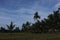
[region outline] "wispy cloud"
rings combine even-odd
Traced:
[[[55,3],[54,10],[58,10],[56,9],[60,8],[60,2],[56,4]]]
[[[19,26],[21,26],[23,22],[24,23],[27,21],[33,22],[34,20],[33,21],[33,16],[36,11],[38,11],[40,16],[41,16],[41,19],[46,18],[48,14],[49,15],[54,9],[55,6],[57,9],[60,4],[60,0],[0,0],[0,25],[11,23],[9,22],[12,21]]]

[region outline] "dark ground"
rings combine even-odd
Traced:
[[[39,34],[31,33],[0,33],[0,40],[60,40],[60,33],[52,34],[46,34],[48,33],[45,34],[41,33],[43,34],[37,33]]]

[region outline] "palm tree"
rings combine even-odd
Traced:
[[[41,23],[38,19],[37,22],[36,21],[33,25],[32,23],[31,31],[37,33],[41,32],[42,30]]]
[[[45,20],[41,20],[41,22],[42,32],[44,32],[44,33],[48,31],[47,29],[48,29],[47,25],[47,21],[46,23],[47,19],[43,19]]]
[[[40,19],[40,16],[39,16],[37,11],[34,15],[34,20],[36,20]]]
[[[30,30],[30,22],[27,21],[26,23],[22,25],[22,31],[27,32]]]
[[[0,31],[2,32],[6,32],[6,29],[2,27],[0,27]]]
[[[13,30],[16,32],[20,32],[20,31],[19,27],[17,27]]]
[[[23,22],[22,29],[21,31],[24,32],[26,30],[25,25]]]
[[[51,31],[54,32],[55,32],[56,28],[58,31],[58,29],[60,26],[59,27],[60,22],[60,18],[59,9],[58,10],[53,12],[53,14],[49,14],[47,20],[48,18],[48,24],[50,28]]]
[[[35,18],[33,19],[37,21],[33,24],[32,23],[31,30],[33,32],[41,32],[41,28],[39,18],[40,20],[40,15],[39,17],[38,12],[35,13],[33,18]]]
[[[57,11],[54,11],[54,17],[55,23],[54,21],[55,25],[55,29],[56,29],[60,31],[60,9],[59,7]]]
[[[7,27],[10,32],[12,32],[15,26],[12,21],[9,26],[8,24]]]

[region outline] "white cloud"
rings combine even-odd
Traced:
[[[59,8],[60,8],[60,3],[56,3],[58,4],[54,4],[56,5],[54,6],[56,10]]]
[[[18,26],[21,26],[22,25],[22,23],[25,23],[27,21],[33,22],[33,16],[35,12],[37,11],[39,12],[39,14],[42,17],[42,19],[48,16],[47,15],[51,13],[50,8],[40,5],[40,0],[39,1],[35,1],[32,6],[32,4],[30,8],[26,8],[24,7],[24,8],[23,7],[16,10],[9,10],[4,8],[3,9],[0,9],[0,10],[2,10],[2,12],[0,12],[2,15],[0,16],[0,19],[1,19],[0,22],[2,22],[0,24],[2,23],[2,24],[6,24],[7,23],[7,24],[10,23],[10,21],[13,21],[14,23],[17,24]],[[56,4],[55,6],[58,6],[60,3]],[[44,4],[45,3],[44,0],[43,0],[43,3],[42,4]],[[31,14],[31,15],[27,15],[27,14]],[[51,2],[50,2],[51,3]],[[10,13],[11,13],[11,14]],[[25,14],[26,13],[26,14]],[[10,15],[9,14],[10,14]]]
[[[60,8],[60,2],[56,3],[52,8],[53,11],[59,10],[57,9]]]

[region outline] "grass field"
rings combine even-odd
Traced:
[[[60,40],[60,33],[54,34],[40,34],[28,33],[0,33],[0,40]]]

